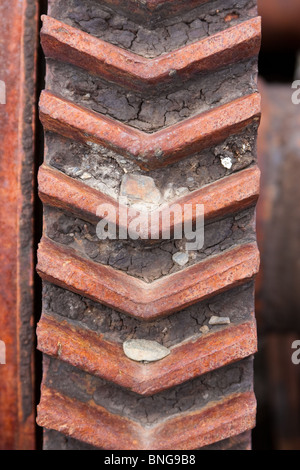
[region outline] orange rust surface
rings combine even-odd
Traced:
[[[30,50],[30,57],[27,56],[26,46],[31,47],[31,40],[37,37],[37,1],[1,0],[0,7],[0,80],[6,83],[6,104],[0,104],[0,197],[1,201],[0,218],[0,340],[6,343],[6,365],[0,365],[0,450],[30,450],[35,448],[35,433],[32,385],[33,363],[32,305],[33,271],[33,252],[30,240],[32,233],[29,228],[32,204],[32,178],[33,168],[32,155],[34,127],[34,105],[31,101],[35,78],[34,48]],[[23,221],[29,217],[28,224],[24,230]],[[24,351],[24,335],[29,346]]]
[[[126,357],[120,344],[108,342],[95,333],[72,325],[66,321],[61,321],[54,317],[43,314],[38,326],[38,349],[44,353],[58,358],[93,375],[98,376],[142,395],[151,395],[172,387],[201,375],[249,356],[257,351],[256,324],[252,314],[252,320],[225,328],[220,331],[209,334],[203,337],[193,338],[171,348],[171,354],[159,362],[148,364],[142,364],[131,360]]]
[[[264,43],[264,47],[277,50],[279,45],[281,48],[288,45],[294,49],[299,48],[300,42],[300,31],[299,26],[300,8],[300,4],[299,0],[258,0],[258,10],[263,20],[262,24]]]
[[[65,396],[54,390],[43,386],[42,398],[38,410],[38,424],[46,428],[53,429],[92,445],[103,449],[120,450],[190,450],[199,448],[244,432],[255,427],[256,402],[253,392],[248,392],[229,396],[219,402],[209,405],[201,410],[183,414],[179,416],[165,420],[153,427],[145,427],[127,418],[112,414],[100,406],[95,405],[91,403],[85,404]]]
[[[257,55],[260,48],[260,39],[261,21],[260,17],[254,18],[214,35],[196,42],[154,59],[146,58],[106,42],[48,16],[43,15],[43,28],[41,32],[42,45],[46,57],[57,59],[74,65],[107,79],[133,88],[142,89],[146,86],[151,86],[180,79],[190,78],[193,74],[217,69],[242,59],[246,59]]]
[[[41,277],[46,280],[128,314],[146,320],[154,319],[180,310],[201,300],[236,286],[253,278],[259,268],[259,255],[256,243],[241,245],[186,269],[148,284],[110,267],[98,264],[78,256],[73,249],[60,246],[43,236],[39,249],[37,270]]]
[[[68,138],[83,142],[91,141],[132,159],[142,168],[150,169],[163,167],[223,141],[231,135],[244,129],[249,124],[255,120],[260,121],[260,95],[256,93],[243,97],[167,128],[152,134],[148,134],[75,104],[48,91],[44,91],[41,95],[40,104],[40,118],[46,130],[55,132]]]
[[[238,211],[255,204],[258,198],[260,178],[260,172],[257,166],[255,166],[237,173],[206,186],[173,202],[183,207],[186,203],[192,205],[192,220],[196,220],[196,214],[197,204],[204,204],[204,214],[206,220]],[[75,180],[56,170],[51,168],[44,164],[39,168],[39,196],[44,204],[68,211],[91,222],[95,222],[100,219],[96,216],[98,206],[105,204],[109,204],[113,206],[116,212],[116,221],[119,226],[119,204],[116,200],[90,187],[79,181]],[[178,215],[171,213],[170,222],[171,229],[179,224]],[[160,209],[158,219],[161,225],[162,219],[162,211]],[[120,206],[124,210],[129,210],[124,206]],[[130,218],[128,215],[128,223],[130,223]],[[109,220],[109,213],[107,217]]]

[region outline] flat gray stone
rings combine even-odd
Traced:
[[[212,316],[209,321],[209,324],[212,325],[221,325],[230,324],[230,318],[228,317],[222,317]]]
[[[187,264],[189,260],[189,255],[187,253],[179,252],[177,253],[175,253],[172,258],[175,263],[181,266],[183,266]]]
[[[139,362],[147,361],[145,362],[152,362],[160,360],[164,358],[170,354],[170,350],[166,348],[158,343],[154,341],[144,340],[137,340],[129,340],[123,343],[123,350],[126,356],[130,359]]]
[[[91,179],[92,177],[92,175],[87,172],[85,172],[79,177],[83,180]]]

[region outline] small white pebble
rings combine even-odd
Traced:
[[[175,253],[172,258],[175,263],[181,266],[183,266],[187,264],[189,260],[189,255],[187,253],[179,252],[177,253]]]
[[[227,169],[231,169],[232,167],[232,161],[230,157],[221,157],[221,162],[222,166],[226,168]]]

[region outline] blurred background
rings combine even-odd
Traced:
[[[263,39],[259,63],[260,85],[263,101],[263,117],[259,135],[258,152],[262,178],[261,195],[257,211],[257,225],[259,245],[261,252],[261,271],[257,281],[256,310],[259,339],[259,351],[255,360],[255,386],[258,403],[257,426],[253,434],[253,450],[300,450],[300,365],[294,365],[292,361],[292,345],[295,340],[300,340],[300,135],[300,105],[293,104],[292,96],[295,91],[291,85],[300,78],[300,0],[259,0],[259,12],[263,19]]]

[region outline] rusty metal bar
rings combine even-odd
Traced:
[[[6,344],[6,365],[0,365],[0,450],[27,450],[35,448],[35,413],[33,393],[33,258],[33,185],[35,114],[35,69],[37,46],[38,2],[34,0],[2,0],[0,6],[0,78],[2,82],[0,112],[0,197],[1,201],[0,218],[0,340]]]

